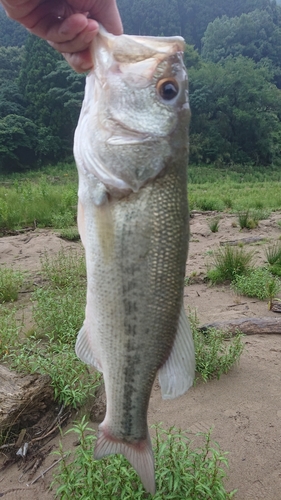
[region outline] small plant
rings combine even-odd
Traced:
[[[250,214],[250,210],[248,209],[247,211],[238,213],[238,220],[240,228],[241,229],[247,228],[248,229],[254,229],[258,226],[259,220],[256,216],[255,218],[255,214]]]
[[[13,270],[9,268],[0,268],[0,303],[16,301],[17,300],[19,291],[23,283],[23,277],[22,273]]]
[[[196,314],[190,312],[189,319],[192,330],[195,348],[196,366],[196,370],[205,382],[210,379],[215,378],[219,379],[222,374],[226,374],[234,364],[238,362],[244,349],[244,344],[242,340],[243,336],[239,331],[235,336],[228,335],[224,332],[213,328],[209,329],[204,333],[201,332],[198,327],[198,320]]]
[[[262,268],[254,268],[246,277],[245,275],[237,276],[233,282],[232,286],[236,293],[247,296],[252,297],[256,297],[261,300],[269,299],[270,300],[277,295],[281,288],[280,279],[273,277],[269,270]]]
[[[62,447],[56,453],[62,458],[51,487],[57,486],[56,498],[67,500],[71,498],[86,500],[93,498],[97,500],[143,500],[148,499],[161,500],[165,498],[172,500],[186,499],[193,500],[229,500],[234,497],[235,491],[228,493],[225,489],[223,481],[226,476],[225,468],[228,468],[227,454],[221,451],[219,445],[211,440],[211,432],[197,436],[203,444],[196,447],[195,443],[188,438],[185,433],[172,427],[168,431],[158,426],[154,426],[156,436],[153,441],[155,461],[155,473],[157,489],[156,493],[153,497],[145,492],[139,478],[125,458],[121,455],[114,455],[99,461],[93,460],[93,450],[96,437],[83,416],[83,420],[67,432],[75,432],[80,444],[73,453],[64,453]]]
[[[70,241],[76,241],[80,240],[80,235],[76,226],[72,227],[65,228],[60,230],[60,234],[59,235],[62,239]]]
[[[210,219],[210,221],[208,223],[209,229],[210,227],[211,232],[215,233],[218,232],[219,227],[220,219],[219,217],[217,217]]]
[[[17,348],[19,345],[19,341],[18,339],[22,326],[16,319],[16,309],[5,309],[4,306],[1,306],[0,315],[0,360],[5,358],[9,354],[11,349]]]
[[[65,211],[64,213],[58,214],[53,214],[52,217],[51,222],[52,226],[58,229],[63,229],[73,225],[74,221],[75,221],[75,217],[72,211]]]
[[[53,346],[50,341],[48,346],[44,347],[34,338],[30,338],[26,343],[22,345],[20,350],[17,354],[14,352],[9,356],[12,368],[25,373],[35,373],[48,374],[51,379],[51,385],[54,391],[54,399],[60,403],[73,408],[79,407],[86,402],[89,397],[94,395],[96,390],[100,386],[101,376],[97,371],[91,374],[88,371],[87,366],[78,359],[73,348],[66,345],[62,346]]]
[[[86,267],[84,255],[83,256],[74,251],[70,251],[66,252],[62,247],[56,256],[57,257],[51,259],[46,253],[41,261],[42,273],[45,278],[50,282],[52,286],[62,288],[69,285],[72,287],[76,286],[81,283],[81,279],[86,277]]]
[[[233,207],[233,201],[231,197],[224,197],[223,200],[223,202],[226,208],[228,209],[232,209]]]
[[[271,266],[276,265],[277,265],[281,266],[281,244],[279,241],[272,246],[268,247],[265,251],[266,258],[268,262]]]
[[[212,211],[221,210],[222,206],[221,202],[216,199],[207,198],[203,198],[198,201],[199,208],[203,211]]]
[[[226,281],[233,281],[237,275],[247,275],[250,271],[253,258],[255,252],[246,252],[243,247],[240,248],[233,246],[226,245],[216,250],[212,258],[212,263],[214,267],[207,272],[207,276],[212,284],[225,282]]]

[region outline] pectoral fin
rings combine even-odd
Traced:
[[[93,351],[93,347],[90,342],[85,325],[85,323],[79,332],[76,342],[75,349],[76,354],[81,360],[87,364],[95,367],[98,371],[102,372],[102,368],[100,363],[97,357]]]
[[[159,380],[163,399],[172,399],[182,395],[192,386],[195,372],[195,357],[193,339],[189,323],[183,305],[182,306],[178,325],[178,329],[172,350],[169,357],[159,371]]]

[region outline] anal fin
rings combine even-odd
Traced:
[[[98,359],[94,356],[92,345],[91,345],[85,324],[84,324],[80,330],[76,341],[75,350],[76,354],[81,360],[87,364],[95,367],[98,371],[102,372],[102,368],[100,363]]]
[[[111,454],[123,454],[132,466],[135,469],[141,480],[145,489],[154,496],[156,489],[155,485],[154,464],[154,458],[149,433],[147,430],[147,438],[137,443],[131,444],[116,438],[106,431],[100,424],[98,438],[95,446],[94,455],[94,459],[100,459]]]
[[[158,375],[163,399],[172,399],[182,395],[192,386],[195,373],[195,356],[193,340],[191,329],[183,306],[182,304],[179,320],[177,333],[172,350],[168,359],[160,369]]]

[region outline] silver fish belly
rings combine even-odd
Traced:
[[[87,273],[87,300],[85,321],[76,342],[76,353],[84,361],[102,371],[105,383],[107,406],[105,420],[100,426],[94,457],[99,458],[114,453],[123,453],[138,473],[147,491],[155,493],[154,462],[147,424],[147,412],[152,386],[158,371],[163,398],[171,398],[181,395],[192,385],[195,365],[192,336],[183,307],[183,287],[188,246],[187,159],[189,109],[187,95],[187,79],[182,60],[183,41],[180,37],[168,38],[114,36],[101,29],[93,48],[95,71],[88,76],[85,97],[75,137],[74,151],[79,174],[79,191],[78,224],[86,255]]]

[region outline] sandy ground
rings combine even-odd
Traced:
[[[281,335],[253,335],[244,338],[245,348],[239,366],[234,367],[228,374],[205,384],[200,382],[185,395],[174,401],[162,401],[158,383],[153,387],[149,411],[149,425],[161,421],[166,428],[175,425],[194,434],[213,428],[213,437],[224,451],[228,451],[230,468],[226,485],[229,490],[237,488],[236,500],[281,500],[281,404],[280,393],[281,371],[280,367],[281,349]],[[222,215],[218,233],[211,233],[207,223],[211,216],[197,214],[191,220],[191,236],[189,257],[187,265],[187,276],[192,276],[195,282],[185,288],[185,306],[196,310],[200,324],[222,320],[247,317],[279,317],[268,310],[266,302],[236,296],[227,286],[211,287],[204,282],[206,267],[211,261],[211,251],[219,246],[222,241],[241,239],[248,237],[261,237],[265,239],[246,246],[256,251],[255,258],[257,265],[265,261],[264,250],[265,246],[279,239],[281,231],[276,221],[281,220],[281,213],[273,213],[269,219],[262,221],[257,229],[249,231],[240,231],[235,225],[236,218],[230,215]],[[36,274],[40,268],[40,257],[45,252],[54,256],[61,247],[81,250],[81,243],[70,243],[60,240],[58,236],[48,231],[39,231],[0,239],[0,265],[10,266]],[[33,485],[27,486],[39,473],[47,469],[57,459],[49,452],[58,448],[59,436],[43,447],[46,457],[37,472],[31,477],[27,473],[22,475],[22,464],[13,465],[0,472],[0,497],[6,500],[18,499],[25,500],[49,500],[54,498],[54,493],[47,490],[52,478],[52,472],[47,473]],[[71,447],[75,438],[72,434],[64,438],[65,449]],[[0,469],[4,460],[4,456],[0,457]]]

